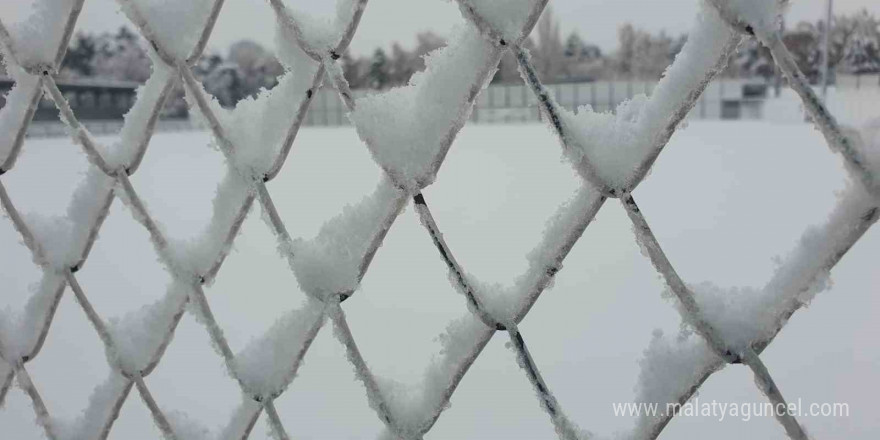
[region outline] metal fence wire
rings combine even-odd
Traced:
[[[575,203],[562,212],[560,221],[539,246],[543,251],[519,279],[510,314],[498,311],[458,264],[420,190],[430,183],[473,104],[506,50],[512,52],[545,117],[567,152],[578,139],[543,83],[522,44],[549,0],[524,0],[528,14],[519,33],[497,28],[485,5],[473,0],[456,0],[464,17],[490,48],[460,106],[466,110],[453,113],[423,177],[411,182],[381,159],[387,186],[374,213],[350,220],[369,230],[355,259],[351,283],[339,281],[336,290],[304,283],[297,266],[327,264],[332,261],[304,261],[294,251],[293,242],[265,184],[279,173],[316,91],[327,77],[350,113],[361,103],[350,92],[338,60],[354,36],[368,0],[351,0],[343,4],[352,8],[336,42],[321,48],[310,44],[294,13],[280,0],[269,1],[287,36],[318,64],[276,155],[257,172],[229,167],[247,186],[234,205],[216,207],[207,238],[210,264],[189,264],[147,209],[130,179],[144,156],[164,101],[177,81],[181,81],[195,106],[205,117],[221,152],[231,161],[240,147],[231,129],[223,123],[191,70],[202,52],[224,2],[213,0],[191,53],[182,55],[168,48],[135,0],[119,0],[126,14],[150,44],[165,67],[155,68],[147,93],[140,93],[134,111],[142,116],[128,118],[122,131],[132,148],[121,157],[111,155],[78,120],[56,85],[58,68],[85,0],[71,0],[72,8],[62,21],[63,33],[52,64],[30,62],[1,22],[0,37],[8,62],[26,72],[17,86],[30,105],[2,109],[17,122],[8,135],[9,147],[0,151],[0,175],[12,171],[35,107],[45,93],[59,109],[73,137],[87,155],[92,170],[71,204],[72,231],[60,254],[22,217],[0,178],[0,203],[43,272],[42,283],[22,315],[22,333],[0,337],[0,403],[15,380],[32,400],[37,419],[48,438],[106,438],[133,386],[146,404],[158,428],[169,439],[183,439],[187,436],[160,407],[144,380],[159,363],[186,309],[197,315],[245,396],[225,430],[225,438],[246,438],[264,411],[276,438],[289,438],[272,402],[287,389],[316,335],[329,319],[367,391],[370,403],[392,438],[421,438],[433,427],[468,369],[496,332],[507,337],[561,439],[583,438],[588,435],[567,418],[542,375],[517,327],[561,267],[563,260],[605,202],[617,198],[633,223],[636,238],[677,299],[684,320],[700,335],[699,355],[687,382],[661,399],[684,404],[709,376],[728,363],[743,363],[753,371],[758,388],[775,405],[786,401],[760,356],[794,312],[802,306],[801,295],[828,272],[878,218],[880,188],[858,135],[843,131],[809,87],[777,33],[752,14],[741,14],[743,1],[707,0],[705,7],[726,24],[712,30],[724,41],[714,62],[702,71],[683,72],[674,65],[667,75],[697,75],[687,90],[677,90],[678,97],[650,130],[651,147],[624,182],[613,183],[586,154],[574,162],[585,183]],[[741,345],[730,340],[709,314],[704,313],[695,294],[677,274],[631,194],[703,92],[744,38],[758,38],[767,48],[833,151],[839,153],[864,196],[853,203],[835,208],[830,221],[815,233],[821,242],[808,262],[795,257],[787,263],[796,275],[770,282],[781,298],[773,311],[772,328]],[[436,377],[437,389],[425,398],[430,411],[413,415],[392,401],[361,355],[340,304],[354,292],[388,230],[410,199],[452,276],[456,288],[465,294],[472,325],[466,326],[467,337],[455,341]],[[243,353],[233,354],[213,314],[202,286],[215,278],[254,202],[260,204],[312,305],[283,336],[297,346],[291,355],[270,360],[283,364],[285,374],[278,381],[262,381],[243,374]],[[127,204],[138,222],[146,228],[161,262],[167,267],[182,294],[169,294],[157,320],[165,323],[148,357],[127,356],[118,331],[96,313],[77,278],[115,198]],[[85,412],[88,421],[73,433],[51,416],[26,366],[39,354],[61,296],[69,288],[107,349],[112,378],[99,387]],[[632,437],[655,439],[675,414],[642,416]],[[792,439],[808,438],[795,416],[784,412],[776,416]],[[377,145],[366,144],[376,158]]]

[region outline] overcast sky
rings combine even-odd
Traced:
[[[585,40],[597,44],[607,51],[613,50],[616,45],[616,29],[620,24],[628,21],[655,32],[662,30],[675,34],[687,32],[692,22],[699,0],[553,0],[550,5],[561,22],[564,35],[576,29]],[[388,47],[397,40],[406,47],[412,46],[417,32],[425,30],[446,34],[453,25],[462,19],[452,0],[370,0],[351,49],[358,54],[369,54],[378,46]],[[266,0],[227,0],[210,44],[211,48],[223,52],[232,42],[242,39],[252,39],[268,47],[273,47],[274,28],[270,9]],[[127,22],[118,11],[113,0],[87,0],[79,26],[82,30],[102,31],[113,30]],[[793,0],[788,16],[789,21],[816,20],[823,15],[825,0]],[[835,0],[835,8],[837,13],[848,13],[863,8],[869,8],[880,14],[880,2],[876,0]],[[0,18],[13,20],[21,16],[33,0],[2,0],[0,7]],[[321,14],[331,14],[334,7],[332,1],[300,0],[285,0],[289,4]]]

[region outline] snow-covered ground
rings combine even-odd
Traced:
[[[710,281],[721,286],[763,286],[808,226],[824,222],[846,182],[840,158],[830,153],[819,133],[804,123],[700,122],[677,133],[634,196],[676,269],[687,283]],[[671,299],[663,299],[664,284],[637,246],[628,217],[614,199],[603,208],[565,262],[564,267],[520,327],[539,368],[567,414],[583,428],[605,435],[631,428],[634,418],[613,416],[612,402],[633,402],[640,360],[656,328],[675,335],[681,322]],[[423,192],[449,245],[462,267],[484,281],[508,284],[528,267],[525,256],[541,238],[545,222],[579,187],[579,178],[563,158],[555,137],[542,125],[468,126],[460,133],[434,184]],[[832,272],[833,286],[796,315],[762,357],[788,401],[848,403],[850,417],[799,419],[815,438],[876,438],[880,433],[876,396],[880,395],[880,342],[876,337],[880,312],[880,232],[873,228]],[[343,306],[362,353],[375,373],[414,385],[441,346],[437,338],[449,322],[465,313],[466,301],[450,284],[445,266],[410,205],[393,226],[358,291]],[[302,129],[283,171],[268,187],[292,236],[314,238],[323,222],[372,191],[382,174],[352,128]],[[276,240],[254,208],[214,284],[205,291],[218,321],[235,353],[305,299],[286,263],[275,250]],[[553,438],[553,428],[502,334],[497,336],[474,364],[428,438]],[[322,329],[295,381],[275,404],[292,437],[301,439],[372,438],[382,428],[330,327]],[[210,218],[213,193],[225,170],[221,153],[209,148],[209,133],[157,134],[133,183],[152,212],[174,239],[194,236]],[[108,320],[161,298],[171,278],[158,262],[145,230],[117,200],[78,279],[99,313]],[[206,426],[220,429],[240,401],[238,386],[225,372],[222,358],[212,350],[206,330],[187,314],[159,367],[146,380],[161,408],[183,411]],[[63,298],[43,352],[27,366],[53,417],[74,418],[85,405],[93,388],[107,377],[108,367],[101,342],[68,290]],[[61,215],[88,163],[79,148],[66,139],[29,140],[15,169],[2,178],[12,198],[21,211]],[[0,308],[20,309],[39,273],[6,216],[0,218]],[[716,420],[710,417],[679,417],[672,420],[662,438],[784,438],[784,431],[772,417]],[[706,382],[699,394],[701,401],[764,402],[746,366],[729,366]],[[14,386],[0,412],[0,432],[9,439],[42,438],[26,395]],[[159,438],[144,403],[133,392],[124,405],[110,438]],[[268,438],[265,422],[259,421],[252,438]]]

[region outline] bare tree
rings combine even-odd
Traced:
[[[559,78],[564,60],[564,50],[560,32],[559,24],[554,15],[552,7],[548,6],[544,11],[538,22],[536,31],[538,39],[536,50],[534,54],[536,66],[542,76],[551,81]]]

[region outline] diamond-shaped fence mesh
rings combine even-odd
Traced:
[[[775,29],[780,3],[737,0],[707,0],[686,47],[651,95],[621,108],[615,116],[583,110],[576,116],[559,107],[542,83],[523,44],[548,0],[518,0],[507,3],[457,0],[468,26],[428,63],[428,72],[404,88],[356,99],[351,93],[338,60],[354,36],[368,0],[340,0],[336,22],[324,25],[289,9],[282,0],[269,0],[288,48],[280,48],[282,61],[294,70],[275,99],[264,97],[242,112],[264,111],[244,125],[209,98],[191,70],[205,47],[224,1],[188,1],[180,17],[171,17],[166,3],[143,0],[119,0],[124,12],[150,44],[155,68],[121,130],[121,143],[111,148],[100,145],[80,122],[56,84],[56,74],[85,0],[48,2],[25,31],[43,35],[37,42],[0,24],[0,41],[15,85],[0,116],[0,175],[12,171],[35,108],[44,95],[55,103],[72,136],[89,158],[90,171],[73,197],[63,231],[36,225],[20,214],[0,178],[0,203],[44,274],[38,288],[19,316],[0,323],[0,403],[14,382],[28,394],[47,438],[106,438],[133,386],[146,404],[158,428],[168,438],[186,438],[187,429],[163,412],[144,380],[158,365],[185,311],[193,312],[206,329],[245,397],[224,431],[224,438],[247,438],[263,411],[276,437],[289,438],[273,403],[288,388],[315,337],[329,319],[365,387],[371,405],[393,438],[421,438],[437,421],[466,372],[497,331],[507,335],[522,367],[561,439],[583,438],[588,435],[567,418],[542,375],[517,327],[561,267],[562,262],[608,198],[618,198],[632,222],[638,242],[677,299],[683,319],[699,336],[692,345],[668,349],[681,367],[654,381],[672,384],[638,398],[647,402],[686,402],[708,377],[727,363],[743,363],[753,371],[758,387],[774,405],[786,402],[759,356],[830,270],[877,219],[880,192],[871,155],[858,133],[842,130],[808,86]],[[855,183],[824,225],[812,231],[768,285],[755,308],[755,325],[741,329],[713,310],[711,301],[696,294],[676,273],[632,195],[680,123],[744,38],[758,38],[768,49],[831,148],[842,156]],[[506,51],[512,52],[545,117],[584,183],[576,198],[562,210],[530,257],[530,267],[503,295],[485,293],[458,264],[421,192],[433,179],[477,97]],[[386,232],[410,200],[450,272],[454,287],[464,294],[471,315],[451,332],[439,363],[430,370],[415,404],[400,402],[370,370],[347,323],[341,302],[354,294]],[[314,241],[293,241],[265,184],[279,174],[316,90],[326,81],[337,91],[362,139],[385,175],[374,194],[326,224]],[[184,244],[169,240],[131,182],[147,150],[163,103],[177,82],[184,86],[189,102],[203,116],[229,166],[219,190],[210,223],[202,235]],[[232,353],[202,287],[216,276],[254,202],[259,204],[309,302],[243,352]],[[95,310],[77,278],[113,202],[118,197],[148,232],[157,255],[175,280],[165,297],[128,323],[109,324]],[[73,294],[105,347],[112,374],[96,391],[78,424],[60,423],[49,413],[26,365],[38,356],[63,293]],[[665,413],[639,418],[632,438],[656,438],[674,415]],[[777,417],[791,438],[807,438],[796,418],[782,411]],[[259,123],[286,117],[282,127],[262,127]],[[262,130],[279,132],[276,139],[254,136]],[[273,374],[263,374],[257,363],[274,365]]]

